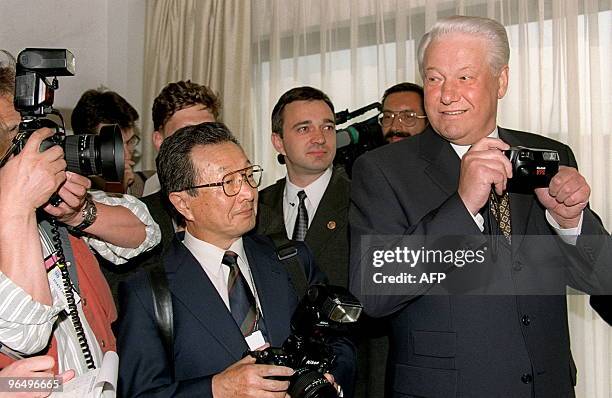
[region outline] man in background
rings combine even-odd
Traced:
[[[271,119],[272,130],[271,141],[287,171],[287,176],[260,192],[257,232],[271,237],[278,246],[290,240],[305,242],[314,254],[317,265],[328,277],[331,284],[347,287],[348,281],[348,213],[350,182],[343,169],[332,166],[336,151],[336,131],[334,107],[328,96],[316,88],[306,86],[294,88],[284,93],[273,108]],[[368,354],[369,344],[359,347],[357,396],[374,398],[381,395],[384,375],[376,370],[384,367],[368,367],[371,358]],[[347,396],[351,397],[355,386],[344,386]],[[376,393],[376,384],[381,388]],[[366,379],[371,383],[366,386]]]
[[[71,126],[75,134],[98,134],[102,126],[115,124],[119,126],[123,140],[125,165],[122,185],[118,190],[114,183],[108,183],[98,178],[92,180],[95,188],[110,192],[118,191],[137,197],[143,196],[144,182],[150,173],[134,172],[133,167],[135,163],[134,157],[136,148],[140,141],[137,125],[139,115],[135,108],[116,92],[99,89],[85,91],[74,108],[71,117]]]
[[[381,101],[382,105],[382,110],[379,116],[379,122],[382,128],[384,139],[389,143],[397,142],[407,137],[416,135],[421,133],[428,126],[427,117],[424,111],[423,96],[423,88],[417,84],[405,82],[394,85],[387,89],[384,93]]]
[[[164,87],[154,101],[152,109],[152,115],[154,131],[152,137],[153,145],[158,152],[162,142],[180,128],[205,122],[215,122],[219,117],[221,106],[220,101],[215,93],[208,87],[187,80],[171,83]],[[144,195],[149,195],[160,191],[159,179],[155,173],[145,184]]]

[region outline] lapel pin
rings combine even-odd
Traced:
[[[334,230],[336,227],[336,222],[332,220],[333,221],[328,221],[327,226],[328,229],[330,230]]]

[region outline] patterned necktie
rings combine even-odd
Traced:
[[[308,215],[307,210],[305,204],[305,199],[307,196],[304,190],[302,190],[297,193],[299,199],[298,212],[292,236],[292,240],[297,241],[304,241],[307,232],[308,226]]]
[[[492,190],[490,195],[491,211],[494,217],[497,221],[500,229],[503,234],[509,243],[511,243],[511,233],[512,235],[511,226],[510,209],[509,196],[506,191],[502,196],[499,196]]]
[[[257,321],[255,299],[243,275],[240,271],[237,261],[238,255],[232,251],[226,251],[222,260],[222,264],[228,266],[230,270],[228,278],[228,293],[231,313],[238,326],[239,326],[243,335],[248,336],[256,329]]]

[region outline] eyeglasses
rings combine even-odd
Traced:
[[[379,124],[384,127],[388,127],[392,125],[395,118],[398,117],[399,122],[403,124],[408,127],[414,126],[418,119],[424,119],[428,117],[425,115],[419,115],[415,112],[405,110],[405,111],[394,112],[392,111],[382,111],[378,117]]]
[[[263,170],[259,165],[254,165],[229,173],[224,176],[220,182],[204,184],[185,188],[182,190],[187,190],[201,188],[216,187],[221,186],[226,196],[231,197],[238,195],[242,187],[243,181],[246,181],[251,188],[258,188],[260,184]]]
[[[133,149],[134,148],[139,144],[141,140],[139,136],[137,135],[133,135],[131,138],[126,141],[125,140],[125,145],[129,148]]]

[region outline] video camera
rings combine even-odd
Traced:
[[[533,191],[533,188],[548,187],[551,179],[559,171],[559,155],[557,151],[548,149],[530,148],[521,146],[512,147],[504,152],[512,164],[513,177],[508,180],[508,191],[525,193]]]
[[[295,370],[294,374],[288,378],[290,385],[287,393],[293,398],[338,398],[337,392],[324,376],[331,368],[335,359],[329,345],[328,336],[346,334],[357,321],[362,311],[362,305],[349,291],[342,287],[329,285],[313,285],[308,290],[298,306],[292,318],[291,325],[292,334],[288,337],[281,347],[269,347],[261,351],[249,351],[245,354],[256,358],[256,363],[291,367]]]
[[[60,145],[63,149],[67,166],[66,170],[86,176],[100,175],[108,181],[121,181],[123,177],[124,163],[123,141],[120,129],[115,125],[103,126],[98,135],[82,134],[66,136],[63,119],[60,113],[53,108],[54,93],[59,87],[57,76],[75,76],[75,59],[72,53],[65,49],[26,48],[17,56],[14,104],[16,110],[20,112],[22,120],[18,132],[9,149],[0,160],[1,168],[12,155],[16,155],[22,150],[31,134],[38,129],[45,127],[55,130],[55,134],[42,142],[39,150],[43,151],[55,145]],[[60,120],[60,125],[45,116],[55,114]],[[53,77],[52,83],[48,81],[47,77]]]
[[[383,136],[382,130],[378,122],[378,114],[366,120],[353,124],[345,128],[337,130],[336,139],[336,145],[337,151],[334,160],[334,164],[343,166],[350,178],[352,174],[352,166],[357,157],[368,151],[383,145],[386,143]],[[376,102],[351,112],[345,110],[335,114],[336,124],[339,125],[344,123],[373,109],[380,110],[381,104]]]

